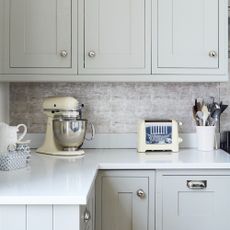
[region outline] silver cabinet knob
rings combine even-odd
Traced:
[[[138,197],[140,197],[142,200],[145,196],[145,192],[141,189],[138,189],[136,193]]]
[[[94,58],[96,55],[95,51],[90,51],[89,50],[88,55],[90,58]]]
[[[60,56],[62,57],[66,57],[68,54],[69,53],[65,50],[61,50],[63,51],[60,51]]]
[[[209,56],[212,57],[217,57],[217,52],[213,50],[209,52]]]
[[[84,223],[85,223],[89,222],[91,218],[91,214],[90,214],[89,210],[86,209],[84,213],[84,215],[83,219]]]

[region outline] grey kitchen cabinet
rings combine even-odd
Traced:
[[[97,177],[96,186],[96,230],[146,230],[154,228],[154,171],[130,171],[124,170],[122,171],[101,171]]]
[[[79,71],[80,74],[151,74],[151,0],[108,0],[104,1],[96,0],[79,0],[79,51],[78,55]]]
[[[79,214],[78,207],[73,205],[0,205],[0,229],[3,230],[60,230],[64,229],[73,230],[79,230],[79,217],[78,219]]]
[[[94,230],[95,228],[95,188],[94,186],[90,193],[87,203],[87,205],[81,206],[81,213],[80,226],[80,230]]]
[[[76,1],[70,0],[29,0],[0,0],[4,7],[4,24],[3,29],[4,33],[4,43],[3,68],[5,73],[10,74],[38,74],[42,75],[47,74],[77,74],[77,64],[76,55],[77,51],[76,46],[77,42],[76,33],[77,22],[76,17],[77,5]]]
[[[228,0],[104,0],[39,0],[0,0],[0,81],[63,81],[85,81],[92,82],[97,81],[150,82],[154,81],[161,82],[219,82],[228,80]]]
[[[204,74],[209,75],[220,75],[219,79],[227,76],[228,70],[227,46],[228,42],[227,27],[228,29],[228,6],[228,0],[217,0],[153,0],[153,73],[164,74],[191,74],[200,75]]]
[[[184,171],[158,171],[157,175],[156,214],[157,212],[156,221],[156,229],[159,230],[214,230],[218,229],[223,230],[228,230],[230,225],[229,217],[230,205],[230,176],[229,172],[219,171],[215,172],[215,170],[209,171],[195,171],[188,170]]]
[[[95,218],[95,187],[93,186],[88,197],[87,205],[57,205],[32,205],[34,204],[26,205],[0,205],[0,229],[3,230],[64,230],[62,229],[71,230],[94,230]]]

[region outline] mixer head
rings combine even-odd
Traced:
[[[48,97],[44,99],[43,107],[44,113],[49,117],[53,117],[57,115],[70,116],[81,116],[81,106],[79,106],[79,104],[78,100],[72,97]]]

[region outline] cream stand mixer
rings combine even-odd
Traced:
[[[39,148],[37,150],[38,153],[64,156],[69,156],[84,155],[84,150],[80,149],[85,139],[87,124],[88,123],[86,119],[82,119],[82,107],[79,103],[78,100],[72,97],[49,97],[44,100],[43,107],[44,112],[48,117],[46,133],[45,138],[43,145]],[[95,134],[95,130],[93,124],[91,124],[92,136],[89,140],[93,139]]]

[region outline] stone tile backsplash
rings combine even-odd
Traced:
[[[132,83],[10,83],[10,121],[12,125],[24,123],[28,126],[29,132],[36,133],[45,132],[46,117],[42,111],[42,104],[45,97],[57,95],[60,96],[72,96],[77,98],[81,103],[85,104],[84,116],[95,124],[97,133],[136,133],[138,120],[143,118],[166,119],[175,119],[183,122],[181,132],[195,132],[195,126],[192,117],[192,106],[196,97],[213,96],[224,101],[225,103],[230,104],[230,84],[224,83]],[[224,129],[230,129],[229,108],[223,116],[221,127]]]

